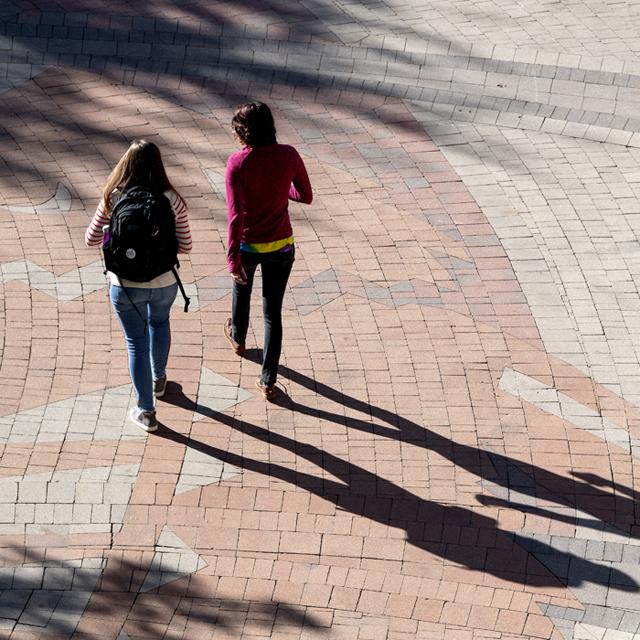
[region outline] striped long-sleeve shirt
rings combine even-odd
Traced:
[[[176,232],[179,253],[187,254],[192,250],[192,240],[186,204],[182,198],[174,191],[166,191],[164,194],[169,200],[176,219]],[[105,213],[105,201],[101,200],[91,221],[85,233],[85,243],[89,246],[97,246],[102,244],[103,238],[103,227],[109,224],[110,220],[109,214]],[[172,272],[164,273],[148,282],[134,282],[118,278],[115,274],[109,273],[112,284],[136,288],[158,288],[171,285],[176,281]]]

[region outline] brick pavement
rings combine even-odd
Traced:
[[[15,639],[270,638],[628,640],[640,637],[640,531],[638,515],[637,226],[640,67],[635,36],[640,10],[635,4],[573,2],[557,5],[454,2],[423,3],[269,2],[107,2],[15,0],[0,7],[0,349],[0,636]],[[126,422],[132,400],[122,337],[110,310],[98,255],[83,246],[82,234],[110,169],[132,137],[158,141],[173,180],[188,202],[196,246],[182,269],[195,303],[187,316],[175,307],[169,393],[159,405],[160,430],[148,437]],[[247,358],[239,361],[228,348],[220,329],[230,304],[223,245],[226,211],[221,181],[226,157],[236,148],[228,126],[235,103],[255,96],[273,105],[280,139],[298,146],[305,158],[317,196],[311,208],[291,207],[298,253],[286,304],[281,397],[268,405],[252,391],[263,330],[253,322]]]

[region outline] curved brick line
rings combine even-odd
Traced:
[[[12,214],[34,214],[38,215],[63,214],[69,211],[71,207],[71,195],[68,188],[62,183],[58,182],[56,190],[53,196],[47,200],[39,204],[29,205],[6,205],[6,207]]]
[[[479,278],[481,286],[480,291],[487,283],[483,280],[488,280],[489,284],[490,283],[494,281],[490,278],[482,279],[484,278]],[[449,180],[450,176],[447,176],[447,180],[444,181],[443,184],[449,184],[449,182],[455,182],[455,180]],[[474,234],[468,233],[466,233],[465,236],[467,239],[475,237]],[[495,312],[491,313],[487,312],[486,316],[490,316],[493,318],[496,316]],[[544,353],[542,352],[540,356],[540,360],[544,361]],[[471,289],[471,285],[467,285],[467,291]],[[524,346],[530,349],[531,345],[529,344]],[[479,273],[483,270],[482,269],[478,269],[478,273]],[[465,228],[465,232],[468,231]],[[471,243],[474,240],[470,240]],[[410,143],[410,139],[408,142]],[[480,314],[481,316],[484,314]]]

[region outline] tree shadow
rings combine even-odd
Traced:
[[[7,149],[0,162],[0,181],[6,182],[17,178],[28,184],[38,181],[55,183],[65,177],[60,174],[60,168],[65,169],[65,157],[69,156],[75,162],[79,154],[83,156],[87,171],[94,172],[98,167],[106,172],[101,161],[100,147],[112,149],[117,153],[108,160],[111,164],[130,143],[130,139],[126,133],[113,126],[113,121],[100,119],[94,122],[85,117],[85,112],[96,113],[107,108],[99,98],[93,97],[72,81],[69,91],[73,98],[72,105],[60,104],[60,94],[49,95],[45,81],[38,75],[6,92],[10,95],[0,95],[0,110],[2,114],[2,123],[0,127],[0,145]],[[71,170],[71,175],[77,175],[77,168]],[[34,140],[34,129],[39,132]],[[78,113],[78,118],[73,117],[74,111]],[[87,182],[82,176],[79,182]]]
[[[106,635],[112,632],[115,639],[122,628],[135,637],[162,637],[176,613],[187,615],[190,627],[202,627],[232,630],[248,624],[256,634],[270,632],[275,624],[289,631],[304,628],[308,632],[323,634],[328,632],[325,623],[303,607],[296,607],[274,601],[246,601],[212,596],[218,576],[198,575],[175,576],[167,573],[169,582],[151,590],[144,589],[145,578],[158,569],[149,563],[149,555],[114,549],[107,550],[97,564],[92,557],[82,559],[82,551],[78,552],[78,560],[55,559],[55,548],[49,548],[46,561],[36,549],[3,549],[3,556],[15,551],[20,557],[20,565],[3,567],[0,594],[0,616],[5,632],[13,622],[15,631],[28,632],[45,637],[52,633],[74,637],[75,633],[83,637],[98,626]]]
[[[326,2],[314,12],[312,7],[273,0],[248,5],[237,0],[228,0],[222,3],[160,1],[151,5],[139,1],[111,3],[126,11],[115,16],[106,8],[96,11],[94,4],[85,1],[61,2],[42,0],[22,5],[19,13],[0,14],[0,31],[11,38],[17,51],[9,56],[14,61],[90,71],[116,83],[139,86],[184,108],[192,108],[185,87],[193,80],[193,95],[214,97],[227,107],[256,96],[256,92],[269,95],[273,87],[310,88],[312,95],[323,89],[338,93],[351,90],[369,95],[403,98],[406,92],[396,83],[386,82],[374,74],[352,79],[353,74],[309,64],[297,65],[289,64],[289,56],[307,55],[312,60],[314,51],[299,48],[317,40],[333,48],[321,55],[339,58],[338,47],[345,46],[327,29],[344,24],[345,12]],[[379,60],[382,64],[415,63],[411,53],[357,45],[362,59]],[[91,131],[80,112],[75,122],[53,121],[61,132],[72,133],[78,123],[97,141],[113,132],[107,127]],[[249,39],[266,43],[264,50],[247,57],[250,44],[240,49],[237,43]],[[286,27],[283,39],[269,37],[269,28],[279,25]],[[413,125],[400,118],[394,125],[403,128]],[[362,109],[347,102],[342,106],[355,112]],[[454,56],[458,50],[453,41],[448,51]],[[273,16],[272,24],[260,17],[264,15]],[[358,59],[353,58],[353,68],[357,68]],[[406,89],[422,89],[409,84]],[[3,117],[9,115],[3,107]]]
[[[325,474],[315,475],[230,452],[174,431],[163,424],[155,435],[243,469],[280,480],[309,492],[333,504],[338,509],[404,532],[406,544],[395,545],[391,539],[381,539],[381,558],[409,562],[420,562],[427,558],[408,551],[410,546],[475,571],[486,572],[506,581],[534,586],[577,586],[587,582],[634,592],[638,590],[638,585],[632,577],[613,567],[597,564],[568,552],[556,549],[541,541],[500,529],[495,520],[464,507],[440,504],[421,497],[349,461],[339,458],[308,443],[300,443],[291,438],[198,404],[183,394],[181,386],[173,383],[164,399],[171,404],[198,413],[250,437],[290,452],[318,466]],[[555,557],[557,570],[554,576],[526,550],[538,555]]]

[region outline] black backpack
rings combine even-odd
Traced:
[[[169,200],[164,194],[154,192],[142,187],[131,187],[119,196],[112,208],[108,232],[104,238],[103,251],[106,269],[121,278],[135,282],[147,282],[168,271],[172,271],[175,277],[185,301],[185,312],[189,303],[176,269],[179,266],[175,216]]]
[[[177,263],[178,243],[176,233],[175,216],[168,198],[163,194],[154,193],[143,188],[133,187],[122,194],[112,208],[109,229],[109,237],[104,246],[105,267],[119,277],[135,282],[148,282],[161,274],[173,269]]]

